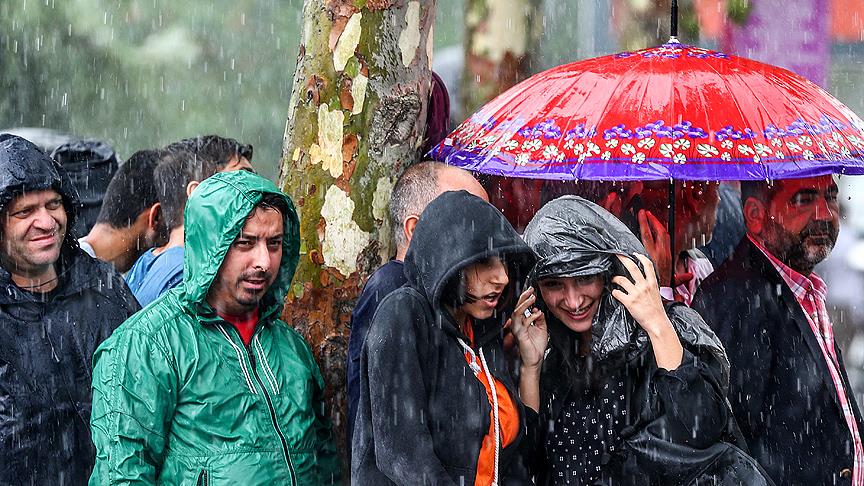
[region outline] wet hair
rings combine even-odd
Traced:
[[[492,255],[476,261],[462,268],[442,286],[440,304],[456,309],[463,305],[475,302],[467,292],[467,277],[465,272],[471,265],[480,264],[488,264],[493,257],[499,258],[506,269],[509,282],[503,291],[497,306],[498,310],[505,309],[515,301],[517,290],[521,292],[517,287],[524,279],[525,275],[519,275],[516,255]]]
[[[96,223],[102,223],[118,229],[130,227],[140,214],[158,202],[158,198],[154,176],[154,172],[159,160],[161,153],[155,150],[142,150],[135,153],[125,162],[120,166],[108,185]]]
[[[265,193],[260,201],[247,216],[247,219],[251,218],[257,209],[272,210],[278,211],[283,218],[288,214],[290,210],[288,204],[284,198],[284,197],[274,193]]]
[[[748,198],[753,198],[767,204],[774,196],[779,189],[779,183],[769,183],[762,180],[756,181],[750,180],[752,181],[741,181],[741,196],[742,208]]]
[[[405,246],[408,242],[401,228],[405,218],[412,214],[420,215],[425,208],[438,194],[438,171],[447,166],[443,163],[431,161],[422,161],[408,167],[398,179],[392,191],[388,209],[393,230],[394,241],[397,248]]]
[[[190,160],[196,158],[192,153],[180,150],[172,150],[164,152],[154,172],[158,200],[159,200],[166,227],[170,231],[183,225],[183,212],[187,201],[186,186],[193,181],[200,180],[200,170],[196,170],[195,164]]]
[[[195,181],[200,182],[222,170],[236,157],[244,157],[250,161],[254,150],[251,145],[244,145],[233,139],[212,135],[206,135],[181,140],[168,145],[164,150],[164,154],[155,171],[158,198],[161,205],[167,228],[170,231],[183,225],[183,213],[187,199],[186,188],[189,183]]]
[[[182,151],[196,155],[201,166],[201,172],[208,175],[197,180],[201,180],[223,169],[236,157],[244,157],[251,162],[253,154],[253,147],[247,144],[243,144],[234,139],[211,134],[188,138],[169,144],[165,149],[169,151]]]

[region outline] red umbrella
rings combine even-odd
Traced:
[[[505,176],[563,180],[586,179],[630,180],[663,179],[718,180],[760,180],[821,175],[831,173],[864,174],[864,122],[825,90],[788,70],[755,61],[670,41],[662,46],[566,64],[535,75],[494,99],[462,124],[429,153],[435,159],[474,171]]]

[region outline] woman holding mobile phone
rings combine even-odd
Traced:
[[[390,484],[419,485],[532,485],[519,448],[525,440],[525,414],[502,347],[502,326],[515,301],[515,283],[522,281],[533,266],[534,254],[496,208],[465,191],[444,193],[426,207],[415,229],[404,263],[408,283],[385,297],[376,311],[360,357],[360,398],[353,436],[352,461],[352,484],[380,486]]]
[[[527,227],[524,238],[539,257],[529,279],[532,286],[522,293],[510,321],[521,355],[520,396],[529,412],[533,444],[529,462],[539,485],[689,484],[707,477],[733,481],[727,484],[770,484],[756,463],[734,446],[722,441],[733,433],[725,394],[729,370],[725,353],[718,339],[697,313],[679,303],[663,304],[654,267],[640,242],[620,221],[598,206],[580,198],[566,195],[543,206]]]

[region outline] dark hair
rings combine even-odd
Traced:
[[[182,151],[191,153],[199,157],[202,173],[206,175],[197,180],[201,180],[223,169],[234,157],[244,157],[251,162],[253,154],[253,146],[246,144],[242,144],[233,138],[226,138],[211,134],[188,138],[169,144],[165,149],[171,151]]]
[[[514,301],[518,292],[522,292],[520,286],[525,277],[518,272],[520,266],[518,261],[521,256],[502,254],[498,255],[492,255],[473,262],[460,269],[456,274],[443,284],[439,303],[456,309],[467,303],[474,302],[467,293],[465,270],[471,265],[488,263],[491,258],[498,257],[506,268],[509,282],[503,291],[497,306],[498,310],[505,309]]]
[[[114,228],[125,228],[131,226],[135,220],[141,213],[154,205],[158,200],[154,171],[159,161],[161,153],[155,150],[141,150],[133,154],[127,161],[120,165],[107,187],[101,208],[97,218],[95,222],[106,224]]]
[[[779,189],[779,183],[770,183],[763,180],[757,181],[753,180],[741,181],[741,199],[742,207],[748,198],[754,198],[767,204],[774,196]]]
[[[175,149],[164,152],[154,172],[157,195],[165,222],[166,228],[170,231],[183,225],[183,213],[187,199],[186,188],[189,183],[199,179],[200,174],[192,160],[196,157],[191,153]]]
[[[263,209],[276,210],[282,215],[283,219],[290,210],[285,198],[278,194],[272,193],[264,193],[264,194],[261,200],[252,210],[247,217],[248,220],[254,213],[256,209]]]
[[[551,312],[543,299],[539,289],[539,282],[532,283],[538,294],[536,305],[546,316],[547,326],[549,337],[549,344],[553,351],[543,365],[544,369],[553,374],[555,379],[549,381],[557,383],[580,384],[584,386],[589,386],[599,383],[598,378],[602,371],[595,365],[590,351],[584,358],[580,357],[580,352],[582,333],[575,332],[569,328]],[[608,271],[601,274],[604,281],[604,287],[595,316],[599,314],[601,319],[608,310],[604,304],[607,300],[610,289],[611,276]],[[590,329],[586,332],[591,333]]]
[[[438,187],[437,174],[440,169],[447,166],[439,162],[429,161],[422,161],[408,167],[399,178],[393,188],[388,208],[395,241],[397,248],[407,244],[405,236],[401,229],[403,220],[411,214],[420,214],[425,208],[438,194]]]

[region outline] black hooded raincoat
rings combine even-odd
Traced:
[[[667,314],[684,347],[683,363],[673,371],[658,368],[648,336],[610,292],[608,284],[591,327],[592,336],[589,357],[593,362],[592,382],[579,384],[566,377],[560,346],[552,346],[544,362],[541,378],[541,407],[539,415],[529,409],[529,426],[535,449],[528,462],[540,485],[564,484],[563,480],[550,474],[554,458],[547,451],[547,434],[560,433],[558,419],[576,387],[601,389],[610,372],[623,381],[624,411],[621,415],[620,446],[603,452],[600,477],[589,484],[606,485],[687,485],[691,484],[754,485],[770,484],[753,460],[736,447],[720,440],[733,437],[736,426],[731,422],[725,395],[729,373],[729,364],[720,341],[697,313],[681,304],[667,305]],[[622,223],[600,207],[581,198],[565,196],[548,203],[535,216],[526,229],[525,240],[535,251],[539,259],[531,275],[532,282],[547,276],[571,277],[606,274],[608,282],[611,276],[628,274],[615,255],[647,254],[641,243]],[[578,338],[574,332],[552,322],[556,318],[537,299],[549,323],[550,340],[560,342]]]
[[[441,301],[443,291],[461,269],[491,256],[503,256],[508,264],[511,289],[522,280],[533,263],[532,252],[498,210],[475,196],[462,191],[445,193],[428,205],[417,224],[405,261],[408,284],[386,296],[375,314],[361,354],[360,398],[353,438],[352,483],[363,485],[443,485],[474,484],[478,457],[483,437],[489,432],[491,408],[484,387],[469,368],[457,339],[469,342]],[[474,323],[475,350],[482,348],[493,376],[504,384],[520,412],[520,433],[512,443],[500,452],[501,485],[531,484],[517,450],[525,432],[524,412],[519,404],[515,382],[509,374],[502,346],[503,315]]]
[[[45,295],[25,291],[14,284],[8,271],[0,266],[0,484],[73,485],[86,484],[94,461],[94,449],[90,438],[89,423],[91,403],[91,358],[96,348],[121,323],[140,308],[118,273],[109,265],[91,258],[78,248],[75,236],[67,230],[58,263],[58,287]],[[28,191],[53,189],[63,197],[68,229],[74,225],[78,204],[77,195],[60,167],[28,140],[0,134],[0,214],[18,194]]]

